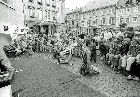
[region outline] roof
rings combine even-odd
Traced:
[[[77,8],[73,10],[69,13],[67,14],[71,14],[77,12],[83,12],[97,9],[100,8],[98,9],[111,6],[116,5],[119,3],[117,2],[121,0],[93,0],[95,1],[91,1],[89,2],[84,6],[80,8]],[[125,0],[122,0],[123,1]]]
[[[83,8],[83,11],[86,11],[99,8],[103,8],[109,6],[116,5],[118,1],[119,0],[94,0],[96,1],[91,1],[86,4]]]

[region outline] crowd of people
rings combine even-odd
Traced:
[[[139,40],[134,37],[135,36],[135,32],[127,33],[123,32],[123,34],[116,36],[118,37],[114,37],[107,39],[107,40],[102,37],[98,40],[94,39],[94,37],[92,38],[87,37],[86,35],[77,37],[70,39],[69,43],[67,44],[65,44],[65,42],[60,45],[63,49],[59,50],[58,52],[63,52],[63,54],[60,53],[61,56],[65,55],[64,54],[64,53],[68,53],[68,51],[70,51],[69,53],[71,53],[68,59],[70,65],[71,56],[72,57],[75,53],[75,48],[78,47],[78,54],[82,59],[84,66],[80,66],[85,68],[90,67],[92,61],[96,62],[100,60],[95,59],[98,57],[98,53],[100,52],[101,58],[103,62],[104,63],[112,68],[116,73],[121,73],[128,77],[126,78],[129,80],[139,80],[140,76],[140,51]],[[68,49],[64,49],[65,47]],[[70,42],[71,41],[73,42]],[[58,48],[57,49],[58,51]]]
[[[131,79],[135,80],[139,80],[140,76],[140,48],[139,43],[140,43],[136,38],[135,40],[134,34],[131,35],[125,34],[115,37],[113,36],[108,39],[103,38],[105,37],[100,37],[100,40],[98,40],[93,37],[89,37],[84,34],[79,35],[76,37],[71,37],[68,35],[63,35],[59,40],[56,36],[48,37],[43,33],[38,35],[36,34],[25,35],[19,40],[14,40],[14,42],[12,46],[14,46],[16,53],[16,54],[20,54],[20,53],[25,51],[29,53],[29,55],[31,55],[35,52],[47,52],[45,51],[53,52],[53,58],[57,59],[59,64],[62,63],[66,63],[72,65],[71,60],[74,55],[78,56],[82,59],[81,70],[80,70],[83,75],[87,72],[90,71],[91,62],[94,61],[95,63],[100,60],[95,59],[98,57],[99,53],[103,62],[104,63],[109,66],[118,73],[121,73],[127,75],[129,80]]]

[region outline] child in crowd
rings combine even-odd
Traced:
[[[114,53],[113,55],[113,50],[111,49],[110,48],[109,53],[106,54],[106,59],[107,57],[106,62],[107,60],[107,65],[110,65],[111,66],[113,61]]]

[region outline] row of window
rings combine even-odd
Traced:
[[[29,15],[31,18],[35,18],[36,17],[40,20],[42,20],[43,16],[42,14],[42,10],[39,9],[39,11],[38,9],[36,13],[35,10],[36,9],[30,8],[29,11]]]
[[[127,19],[121,18],[120,19],[120,23],[130,23],[130,18],[125,18]],[[115,18],[114,17],[110,17],[109,22],[109,24],[114,25],[115,25]],[[101,21],[101,25],[105,25],[106,23],[106,18],[102,18]],[[138,21],[138,17],[133,17],[132,20],[132,22],[137,22]],[[93,21],[93,25],[97,25],[98,19],[97,19]],[[87,21],[87,25],[91,26],[91,21]],[[84,21],[81,23],[83,27],[84,25],[85,27],[85,22]]]
[[[124,14],[126,10],[126,13],[130,13],[131,11],[135,12],[139,12],[139,7],[137,6],[133,6],[135,7],[129,8],[128,7],[124,9],[120,9],[118,10],[119,14]],[[97,12],[92,12],[94,13],[88,13],[81,15],[81,19],[89,18],[90,16],[90,18],[96,16],[97,16]],[[99,13],[101,13],[98,15],[102,15],[113,14],[115,11],[116,10],[112,8],[112,9],[100,11]],[[76,18],[74,19],[78,18],[78,14],[74,15],[73,14],[73,18]],[[70,17],[69,15],[68,19],[72,19],[71,15]]]
[[[130,23],[130,18],[128,16],[127,18],[123,19],[125,18],[120,18],[120,23]],[[138,17],[133,17],[132,20],[132,22],[138,22]]]
[[[81,22],[81,26],[91,26],[98,25],[98,19],[93,20],[95,21],[88,20],[90,21],[87,21],[87,23],[84,21]],[[110,17],[108,22],[109,22],[110,25],[115,25],[115,18],[114,17]],[[101,21],[101,25],[105,25],[106,23],[106,18],[102,18]],[[76,22],[72,21],[72,26],[74,26],[78,27],[79,26],[78,22]],[[70,27],[70,24],[69,25]]]
[[[81,19],[89,18],[90,17],[91,18],[95,16],[96,15],[97,15],[97,12],[92,12],[94,13],[90,13],[82,14],[81,17],[80,15]],[[107,11],[108,10],[100,11],[98,14],[101,15],[113,14],[115,10],[113,8],[111,9],[110,9]],[[79,15],[77,14],[73,14],[72,18],[70,15],[68,18],[68,19],[72,19],[73,16],[74,19],[78,19],[79,18]]]
[[[43,13],[42,9],[37,9],[37,13],[35,12],[35,8],[30,6],[28,6],[29,14],[30,17],[32,18],[39,17],[40,21],[42,19],[43,15],[44,15],[46,19],[50,20],[51,18],[51,14],[54,20],[56,15],[56,14],[54,10],[50,11],[52,10],[45,10],[45,13]]]
[[[37,0],[37,1],[40,5],[43,4],[43,0]],[[46,5],[50,5],[50,0],[45,0]],[[34,0],[30,0],[28,1],[34,3]],[[55,0],[52,0],[54,6],[55,3]]]
[[[126,8],[126,13],[128,13],[132,12],[130,11],[133,10],[133,12],[138,12],[139,10],[138,6],[136,6],[132,8]],[[119,9],[119,13],[122,14],[124,14],[125,13],[125,9]]]

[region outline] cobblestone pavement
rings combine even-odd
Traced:
[[[116,74],[115,71],[114,71],[109,67],[105,65],[101,62],[100,58],[98,56],[98,63],[92,63],[93,65],[97,67],[102,71],[101,74],[97,75],[95,75],[89,78],[85,77],[81,77],[81,79],[77,79],[81,82],[91,87],[95,90],[97,90],[104,94],[105,94],[109,97],[140,97],[140,82],[134,81],[128,81],[126,78],[126,76],[124,76],[121,74]],[[79,75],[78,69],[80,65],[81,61],[79,58],[74,58],[73,57],[74,61],[72,61],[73,65],[74,66],[62,65],[62,67],[66,68],[70,71]]]
[[[12,84],[12,91],[15,92],[19,90],[21,90],[20,94],[19,92],[19,97],[106,97],[106,95],[104,94],[102,94],[98,91],[97,91],[90,87],[82,83],[78,80],[76,80],[81,78],[82,77],[78,75],[68,71],[68,70],[63,68],[59,65],[55,64],[54,61],[50,61],[52,60],[50,56],[50,54],[34,54],[32,57],[28,58],[21,58],[11,59],[11,63],[12,63],[14,68],[18,70],[19,72],[16,73]]]

